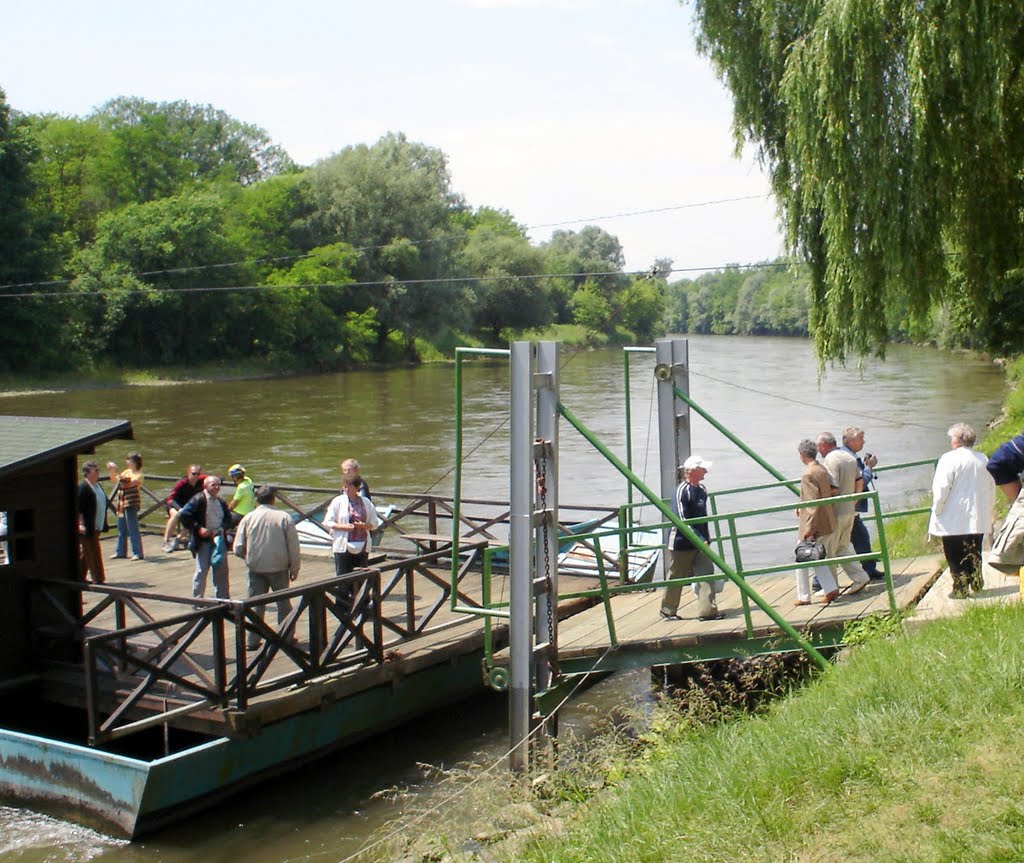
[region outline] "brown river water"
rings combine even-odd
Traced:
[[[125,388],[0,397],[0,414],[124,418],[133,422],[136,440],[103,446],[96,457],[121,463],[128,448],[141,450],[148,474],[179,474],[194,460],[216,473],[239,461],[257,481],[334,487],[341,458],[357,457],[373,490],[451,493],[454,450],[454,373],[450,365],[220,383]],[[0,863],[235,861],[341,861],[411,805],[421,807],[449,791],[424,764],[445,768],[463,763],[498,763],[506,745],[505,696],[483,690],[458,709],[424,717],[377,740],[371,740],[238,795],[201,815],[130,844],[52,819],[0,806]],[[1001,370],[984,361],[923,348],[893,347],[886,362],[870,361],[862,368],[829,368],[820,385],[810,343],[799,339],[690,337],[691,397],[787,477],[801,473],[794,447],[799,439],[857,424],[866,430],[866,448],[886,464],[936,457],[948,448],[947,427],[960,419],[982,431],[998,410],[1006,389]],[[473,360],[464,369],[464,496],[508,500],[508,368],[502,360]],[[561,401],[624,460],[623,355],[615,349],[561,356]],[[564,423],[559,454],[561,503],[615,505],[625,501],[625,480]],[[656,489],[659,476],[652,354],[631,356],[633,466],[640,478]],[[693,418],[693,450],[715,463],[705,482],[712,490],[769,482],[773,479],[702,419]],[[651,698],[648,674],[617,675],[588,690],[563,713],[563,728],[585,731],[591,716]],[[929,468],[879,480],[878,489],[889,509],[918,502],[930,486]],[[765,542],[760,557],[767,561],[789,553],[790,537]],[[754,497],[734,510],[772,503]],[[457,821],[456,803],[442,816]],[[425,829],[443,830],[439,816]]]

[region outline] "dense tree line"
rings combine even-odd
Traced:
[[[595,336],[620,327],[644,342],[663,326],[664,274],[625,275],[619,241],[598,227],[556,232],[546,243],[534,244],[508,211],[470,205],[452,188],[445,153],[395,133],[371,145],[354,145],[303,169],[263,132],[210,107],[118,97],[84,118],[18,114],[0,91],[0,314],[5,322],[0,371],[87,369],[98,365],[155,366],[243,358],[293,367],[336,368],[377,360],[416,358],[417,341],[449,330],[490,341],[555,323],[579,323]]]

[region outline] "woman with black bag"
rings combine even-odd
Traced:
[[[827,470],[817,462],[817,445],[809,439],[802,439],[798,445],[798,455],[806,467],[801,479],[801,501],[810,501],[830,498],[833,492]],[[807,541],[820,543],[835,530],[837,525],[835,515],[831,504],[797,509],[799,524],[799,537],[802,545]],[[813,570],[824,593],[821,599],[822,604],[829,604],[839,596],[840,591],[834,574],[828,566],[816,565]],[[794,601],[794,606],[805,606],[811,604],[810,568],[798,568],[796,572],[796,587],[797,597]]]

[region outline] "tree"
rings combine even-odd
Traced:
[[[654,337],[661,328],[666,306],[664,297],[665,283],[663,279],[654,277],[633,277],[631,285],[620,294],[617,301],[620,309],[620,319],[625,326],[633,332],[636,341],[644,343],[653,341]]]
[[[180,363],[247,354],[252,339],[259,336],[246,327],[245,318],[256,301],[248,292],[236,294],[209,290],[236,283],[237,275],[223,263],[240,260],[241,250],[232,246],[226,232],[224,202],[212,192],[193,192],[142,204],[132,204],[100,218],[95,241],[77,255],[72,265],[78,275],[72,287],[85,295],[83,304],[91,310],[93,334],[115,361],[135,365]]]
[[[36,190],[32,167],[36,156],[30,131],[24,119],[11,113],[4,91],[0,88],[0,318],[3,322],[2,349],[0,353],[0,369],[17,371],[66,369],[80,357],[75,351],[79,326],[71,308],[59,297],[29,296],[44,289],[51,294],[60,287],[52,285],[35,286],[30,283],[51,280],[55,260],[48,247],[48,240],[53,228],[53,220],[33,206]]]
[[[698,41],[733,94],[736,146],[755,141],[781,208],[788,246],[810,264],[812,303],[810,324],[820,358],[845,359],[849,353],[883,352],[894,308],[920,322],[938,305],[951,305],[962,332],[995,350],[1022,349],[1024,333],[1006,307],[1019,303],[1016,272],[1021,265],[1024,194],[1024,14],[1019,3],[992,0],[908,3],[903,0],[695,0]]]
[[[458,265],[463,275],[476,278],[472,283],[473,300],[472,313],[474,326],[497,340],[503,328],[522,330],[544,326],[552,322],[552,312],[545,281],[539,277],[543,272],[544,256],[540,250],[531,246],[523,228],[515,223],[510,214],[483,207],[475,214],[468,232],[465,247],[458,257]]]
[[[402,134],[388,133],[372,146],[351,146],[313,166],[308,173],[314,211],[309,220],[311,234],[318,246],[343,241],[359,250],[358,281],[377,283],[364,288],[365,308],[375,308],[378,331],[378,350],[383,353],[390,333],[399,333],[408,356],[414,354],[414,338],[445,325],[458,326],[465,305],[464,289],[456,283],[443,281],[450,275],[449,264],[462,236],[450,230],[450,217],[464,208],[463,200],[451,190],[446,156],[439,150],[409,140]]]
[[[135,97],[120,97],[107,102],[88,118],[110,133],[113,140],[109,160],[105,166],[107,186],[116,190],[122,201],[146,202],[175,193],[185,184],[205,181],[222,180],[246,185],[270,176],[294,170],[294,164],[282,148],[272,143],[265,131],[253,125],[244,123],[209,105],[194,105],[185,101],[156,103]]]
[[[621,246],[617,238],[597,226],[589,225],[577,232],[565,230],[555,231],[549,241],[542,245],[547,261],[548,273],[569,276],[567,300],[587,282],[600,292],[606,301],[611,301],[616,294],[628,285],[628,279],[622,273],[624,258]]]

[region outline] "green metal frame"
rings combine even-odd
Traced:
[[[841,643],[843,627],[823,629],[807,634],[799,632],[747,583],[748,577],[792,571],[792,562],[746,570],[743,566],[739,540],[792,532],[791,526],[743,532],[737,526],[742,519],[853,500],[868,500],[878,540],[878,553],[831,558],[824,562],[836,564],[876,559],[882,564],[891,612],[897,612],[884,521],[929,510],[925,507],[882,513],[876,490],[822,500],[789,503],[734,512],[719,512],[719,501],[727,496],[784,487],[798,496],[800,483],[783,475],[684,393],[673,387],[673,393],[774,477],[778,481],[709,492],[709,517],[684,521],[632,471],[632,451],[629,368],[629,353],[654,353],[652,348],[631,347],[624,350],[626,441],[626,464],[619,460],[561,401],[556,405],[560,415],[626,478],[628,502],[619,508],[618,527],[578,536],[579,540],[593,542],[597,550],[598,584],[594,589],[560,593],[559,599],[596,598],[603,604],[612,649],[619,647],[610,598],[617,594],[651,589],[649,584],[626,584],[625,575],[629,551],[641,548],[631,544],[635,509],[651,505],[663,515],[666,521],[645,526],[651,530],[674,526],[713,561],[721,573],[659,582],[659,587],[715,580],[724,576],[735,584],[741,595],[747,637],[744,641],[702,644],[656,651],[618,651],[613,666],[619,668],[751,655],[760,652],[802,650],[823,669],[829,665],[817,648],[829,648]],[[488,677],[496,681],[503,671],[493,663],[492,618],[509,619],[508,602],[494,603],[491,593],[492,559],[502,548],[490,547],[483,552],[482,608],[459,606],[456,599],[462,471],[462,357],[478,355],[508,358],[509,350],[456,348],[456,418],[455,487],[453,498],[452,578],[451,610],[484,618],[485,667]],[[620,564],[616,584],[610,584],[600,546],[601,537],[619,536]],[[782,632],[769,637],[754,636],[750,604],[762,610]],[[561,661],[561,669],[568,678],[593,671],[593,659]],[[877,473],[934,464],[934,458],[881,467]],[[708,544],[692,530],[692,524],[713,524],[714,535]],[[562,682],[543,695],[544,699],[562,690]],[[646,499],[634,503],[634,488]],[[727,563],[727,549],[734,563]]]

